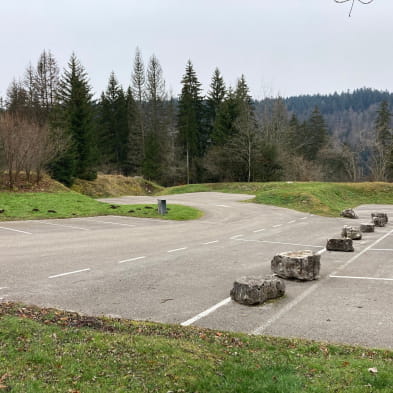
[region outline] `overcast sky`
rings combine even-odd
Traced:
[[[43,49],[51,50],[63,70],[73,50],[88,72],[94,92],[98,95],[106,87],[110,71],[114,71],[123,86],[128,87],[136,46],[140,48],[146,63],[153,53],[157,56],[162,66],[167,87],[176,96],[180,91],[180,83],[187,60],[191,59],[203,87],[207,90],[215,66],[220,69],[227,84],[234,85],[239,75],[244,74],[254,97],[260,99],[268,96],[339,92],[364,87],[393,91],[393,0],[375,0],[371,5],[362,5],[357,0],[351,18],[348,17],[350,2],[340,5],[331,0],[0,0],[1,25],[0,96],[4,96],[7,88],[13,78],[20,78],[30,61],[34,65]]]

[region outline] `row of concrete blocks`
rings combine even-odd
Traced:
[[[268,300],[280,297],[285,294],[285,284],[283,279],[296,279],[306,281],[315,280],[319,278],[321,255],[308,250],[292,252],[286,252],[275,255],[271,262],[271,269],[273,274],[265,277],[242,277],[234,282],[233,287],[230,292],[231,298],[239,303],[249,305],[255,305],[260,304]],[[359,228],[348,226],[344,226],[341,239],[329,239],[327,243],[326,249],[334,251],[353,251],[352,241],[362,239],[362,232],[374,232],[375,226],[385,226],[389,219],[385,213],[372,213],[373,224],[361,224]]]

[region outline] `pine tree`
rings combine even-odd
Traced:
[[[186,177],[188,185],[191,180],[198,181],[198,168],[193,166],[197,157],[201,157],[205,152],[207,141],[204,125],[203,112],[203,98],[201,94],[201,85],[194,70],[193,66],[190,60],[187,63],[185,73],[182,80],[182,90],[179,99],[178,126],[179,130],[179,138],[186,160]]]
[[[96,151],[95,125],[93,115],[93,106],[91,90],[88,81],[87,73],[77,58],[73,53],[68,63],[68,67],[64,72],[60,80],[58,94],[58,102],[56,124],[65,130],[70,137],[71,141],[70,147],[60,158],[51,164],[52,176],[68,185],[72,184],[75,177],[83,179],[92,180],[96,178],[96,172],[95,168],[97,156]]]

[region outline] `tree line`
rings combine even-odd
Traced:
[[[43,171],[48,171],[52,177],[69,186],[78,178],[93,181],[99,172],[144,177],[164,185],[205,182],[232,181],[317,180],[361,180],[368,177],[378,180],[391,180],[392,134],[388,101],[382,101],[371,134],[375,137],[367,153],[367,165],[364,164],[364,151],[358,151],[338,138],[329,128],[317,104],[307,115],[299,116],[291,109],[290,103],[280,98],[268,99],[261,103],[252,99],[244,74],[240,76],[235,86],[227,86],[219,69],[215,68],[206,96],[202,92],[202,87],[191,60],[187,61],[181,81],[182,90],[178,97],[172,97],[167,92],[162,68],[156,56],[152,55],[145,66],[141,52],[137,47],[130,75],[131,84],[125,88],[119,84],[114,71],[109,76],[107,88],[98,99],[94,99],[87,72],[75,54],[71,56],[62,74],[51,51],[44,51],[40,56],[35,67],[29,64],[22,79],[12,81],[1,104],[0,125],[1,162],[7,174],[10,188],[16,183],[21,172],[25,172],[28,180],[39,182]]]

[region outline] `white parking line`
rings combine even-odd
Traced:
[[[292,223],[296,222],[296,220],[292,220],[288,222],[288,224],[292,224]]]
[[[21,233],[26,234],[32,235],[32,233],[30,232],[19,230],[14,229],[6,227],[0,226],[0,230],[1,229],[12,231]]]
[[[330,275],[331,278],[335,278],[350,279],[370,280],[374,280],[389,281],[393,281],[393,278],[383,278],[365,277],[348,276],[344,276]]]
[[[307,217],[301,217],[303,218],[299,218],[302,220],[309,218]]]
[[[43,221],[38,221],[35,223],[39,224],[43,224],[47,225],[58,226],[68,228],[79,230],[84,230],[88,231],[90,229],[80,227],[76,227],[74,226],[61,224],[45,222]]]
[[[257,242],[271,244],[276,244],[289,245],[306,247],[319,248],[323,247],[324,246],[316,245],[311,245],[294,243],[282,242],[271,241],[263,240],[245,239],[235,239],[233,240],[248,242]]]
[[[141,257],[137,257],[129,259],[124,260],[117,262],[120,264],[124,263],[138,260],[146,258],[146,256],[139,256]]]
[[[229,208],[231,207],[227,205],[223,205],[221,203],[220,205],[216,205],[214,206],[221,207]]]
[[[229,297],[225,299],[206,310],[193,317],[182,323],[181,322],[181,326],[188,326],[200,319],[203,318],[216,310],[221,307],[231,302],[231,298]]]
[[[69,275],[78,273],[88,271],[90,271],[90,268],[86,268],[88,269],[83,269],[75,271],[64,273],[50,276],[47,278],[51,279],[55,278]]]
[[[173,249],[166,252],[170,253],[175,252],[187,249],[187,247],[181,247],[183,248]]]
[[[238,234],[240,235],[235,235],[229,238],[232,240],[238,240],[236,239],[242,236],[244,235],[242,234]]]
[[[0,290],[7,289],[9,288],[7,287],[0,287]]]
[[[276,224],[278,225],[274,225],[271,227],[275,228],[279,227],[283,224]]]
[[[328,275],[327,277],[322,279],[317,283],[311,286],[305,291],[292,301],[282,308],[271,318],[267,321],[261,326],[256,329],[251,333],[255,334],[260,334],[264,332],[271,324],[278,320],[281,316],[285,314],[295,307],[310,294],[320,287],[326,280],[331,279]],[[390,235],[393,231],[393,229],[378,239],[370,245],[354,256],[343,265],[335,271],[330,274],[332,275],[336,275],[338,271],[343,269],[353,262],[370,249]]]
[[[214,241],[207,242],[205,243],[201,243],[204,245],[209,245],[210,244],[217,243],[220,241],[216,240]]]
[[[265,228],[261,229],[255,230],[252,232],[257,233],[263,231],[265,231]]]
[[[368,251],[393,251],[393,249],[371,249]]]
[[[94,222],[107,224],[116,225],[122,226],[135,227],[135,225],[120,223],[107,221],[91,219],[87,219],[85,220]]]

